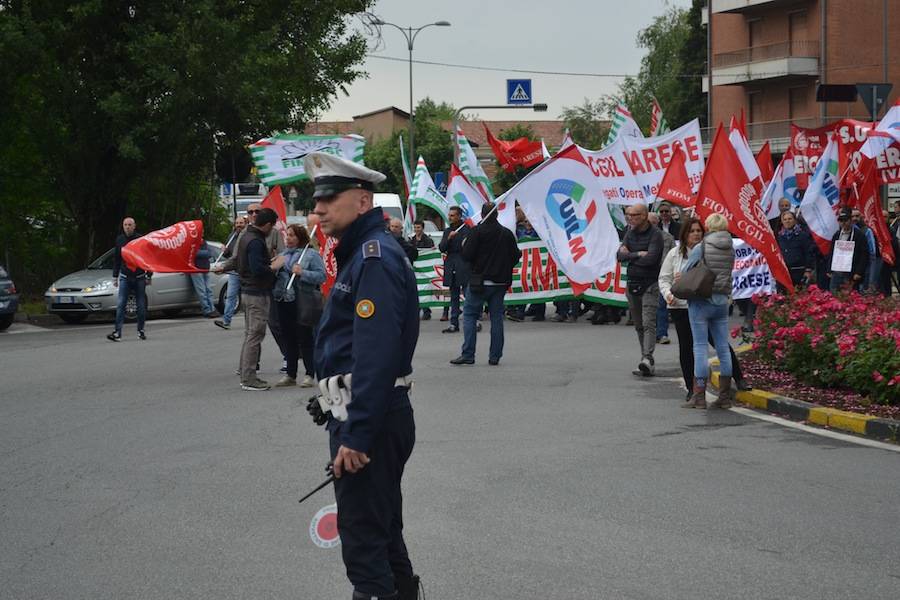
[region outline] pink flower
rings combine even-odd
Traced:
[[[741,333],[741,329],[739,325],[731,330],[730,334],[732,338],[737,338]]]
[[[872,374],[872,379],[877,383],[884,381],[884,377],[879,371],[875,370]]]
[[[888,386],[893,386],[899,384],[900,384],[900,375],[897,375],[891,379],[888,384]]]

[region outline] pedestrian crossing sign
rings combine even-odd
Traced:
[[[529,79],[507,79],[507,104],[513,105],[522,104],[532,104],[532,81]]]

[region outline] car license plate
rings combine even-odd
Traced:
[[[63,304],[71,304],[75,303],[75,298],[71,296],[62,296],[58,297],[58,303]]]

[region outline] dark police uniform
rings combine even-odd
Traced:
[[[329,415],[328,427],[332,460],[341,445],[368,455],[371,461],[354,475],[346,472],[335,484],[342,553],[348,576],[354,587],[354,598],[391,597],[400,589],[402,598],[415,596],[413,571],[403,538],[401,478],[415,441],[415,426],[407,387],[397,386],[397,379],[409,375],[419,330],[417,289],[414,272],[394,236],[384,230],[382,210],[377,207],[356,219],[343,234],[335,251],[339,271],[319,325],[315,351],[317,376],[320,380],[340,374],[352,374],[352,401],[347,405],[348,419],[342,422]]]

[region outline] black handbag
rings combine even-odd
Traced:
[[[324,306],[324,299],[319,287],[308,289],[302,287],[297,289],[296,298],[297,320],[300,325],[311,327],[317,326],[322,315]]]
[[[701,259],[697,264],[687,271],[681,274],[680,278],[671,285],[671,292],[675,297],[688,300],[695,299],[709,299],[712,295],[714,282],[716,277],[714,272],[708,267],[705,261],[705,240],[701,249]]]

